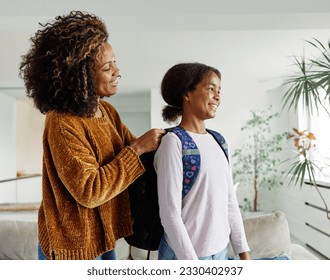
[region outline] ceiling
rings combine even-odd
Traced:
[[[44,23],[59,15],[65,14],[71,10],[81,10],[91,12],[99,16],[106,22],[110,36],[109,41],[115,51],[122,76],[120,91],[124,93],[134,93],[145,92],[152,88],[158,87],[163,74],[169,67],[178,62],[192,60],[211,64],[229,75],[249,75],[260,82],[273,81],[286,71],[290,63],[289,55],[301,55],[304,47],[304,40],[315,37],[321,40],[328,40],[330,28],[330,0],[324,0],[206,0],[202,1],[192,0],[130,0],[70,0],[59,0],[55,1],[43,0],[0,0],[0,92],[21,97],[23,85],[22,81],[18,76],[18,67],[21,55],[25,53],[29,47],[29,39],[38,28],[38,22]]]

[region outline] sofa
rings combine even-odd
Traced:
[[[313,260],[318,258],[312,254],[306,249],[298,244],[291,244],[290,235],[288,224],[285,216],[282,212],[278,212],[247,218],[243,220],[247,238],[251,250],[250,253],[252,259],[281,259],[304,260]],[[33,260],[37,259],[37,223],[33,221],[5,220],[0,220],[0,260]],[[147,251],[128,245],[124,239],[117,240],[115,251],[118,259],[123,260],[141,260],[146,259]],[[234,259],[238,257],[233,254],[231,246],[229,246],[229,257]],[[157,252],[152,250],[151,259],[157,259]]]

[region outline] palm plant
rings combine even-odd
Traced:
[[[284,83],[288,88],[283,97],[283,107],[293,108],[296,112],[301,103],[304,110],[310,115],[317,114],[322,107],[330,119],[330,40],[325,45],[315,38],[311,41],[306,42],[318,51],[318,58],[307,59],[303,56],[294,58],[294,64],[298,69],[297,73],[288,77]],[[299,183],[301,187],[305,181],[306,175],[310,183],[315,187],[325,206],[327,217],[330,221],[330,215],[327,204],[316,183],[316,170],[320,169],[319,162],[317,162],[309,156],[311,148],[313,147],[312,143],[315,139],[314,135],[310,132],[293,129],[295,135],[288,134],[289,138],[292,138],[297,149],[297,154],[298,158],[292,165],[288,172],[293,175],[291,182],[295,178],[295,184]]]
[[[306,59],[305,56],[299,57],[294,57],[295,66],[299,69],[297,73],[287,78],[284,84],[289,86],[288,90],[285,93],[283,99],[285,107],[297,109],[301,102],[304,108],[311,116],[314,112],[314,107],[317,112],[320,105],[330,117],[330,112],[328,108],[330,104],[330,39],[326,45],[322,44],[319,40],[315,39],[312,41],[307,41],[312,47],[317,49],[320,56],[316,59]],[[322,96],[321,92],[325,92],[325,96]]]

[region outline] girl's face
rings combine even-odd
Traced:
[[[190,113],[197,117],[198,119],[203,120],[214,118],[216,114],[217,109],[220,104],[220,96],[221,82],[218,76],[214,72],[210,72],[196,87],[194,91],[189,92],[184,98],[185,102]]]
[[[112,48],[109,43],[105,42],[101,48],[101,52],[97,55],[95,63],[95,74],[96,90],[96,94],[101,97],[107,96],[108,97],[116,94],[117,90],[119,75],[119,69],[116,65],[115,56]]]

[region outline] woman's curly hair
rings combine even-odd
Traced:
[[[44,114],[51,110],[76,114],[80,116],[93,116],[96,110],[98,98],[96,94],[93,76],[93,69],[95,58],[99,52],[101,46],[108,40],[108,35],[105,24],[101,19],[94,15],[78,11],[72,11],[68,15],[55,17],[55,21],[39,25],[43,28],[36,32],[35,36],[30,39],[32,43],[31,48],[26,55],[22,56],[22,61],[20,65],[20,76],[24,81],[28,97],[33,99],[35,106]]]
[[[208,75],[213,72],[221,79],[221,74],[218,69],[201,63],[183,63],[177,64],[170,68],[165,74],[161,83],[161,93],[164,100],[168,105],[163,108],[162,115],[164,121],[169,122],[174,122],[182,115],[183,97],[189,92],[195,90],[196,86]]]

